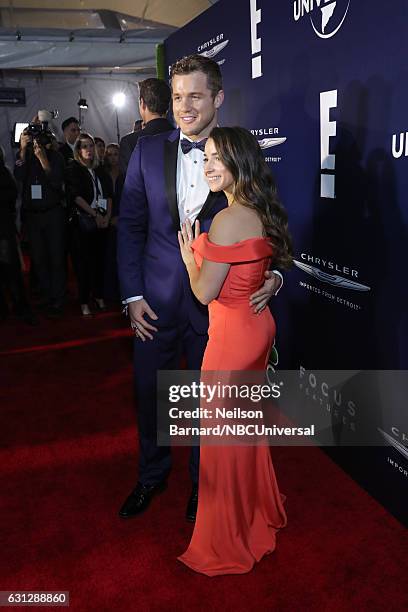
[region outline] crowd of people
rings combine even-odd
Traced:
[[[44,311],[48,318],[56,318],[63,315],[67,297],[68,272],[72,264],[77,284],[80,315],[90,317],[97,311],[106,309],[107,303],[120,304],[116,259],[116,227],[119,209],[119,201],[124,179],[124,172],[119,165],[119,143],[106,144],[103,139],[82,131],[79,121],[74,115],[64,120],[61,126],[64,142],[59,142],[46,124],[40,121],[39,113],[22,133],[12,170],[6,165],[4,150],[0,147],[0,186],[2,193],[0,205],[0,319],[6,319],[10,312],[29,324],[39,323],[35,312]],[[23,272],[26,267],[25,250],[29,261],[29,287],[24,283]],[[135,120],[134,129],[138,131],[143,127]]]

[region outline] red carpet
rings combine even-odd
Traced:
[[[192,528],[183,518],[189,487],[186,449],[174,450],[174,467],[167,492],[154,500],[146,515],[126,522],[117,518],[117,511],[136,480],[136,434],[132,398],[131,340],[124,322],[117,313],[108,313],[83,321],[73,310],[60,321],[42,320],[36,329],[12,321],[1,325],[0,365],[1,379],[0,396],[2,411],[0,460],[2,501],[1,590],[70,590],[71,609],[80,612],[95,611],[124,612],[136,610],[195,610],[352,611],[401,610],[408,607],[406,558],[408,550],[407,531],[317,448],[274,448],[273,458],[281,489],[287,496],[288,527],[279,534],[277,551],[259,564],[249,575],[212,578],[194,574],[175,559],[186,548]]]

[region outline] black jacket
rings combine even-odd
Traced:
[[[17,185],[11,173],[5,165],[0,162],[0,239],[9,238],[15,235],[16,229],[15,223],[16,219],[16,211]]]
[[[129,133],[121,139],[120,144],[119,163],[121,171],[125,176],[128,164],[131,156],[137,144],[137,142],[140,137],[153,135],[169,131],[174,130],[174,126],[165,118],[156,118],[158,119],[153,119],[147,123],[143,130],[136,132]]]
[[[76,207],[80,210],[82,209],[75,204],[75,197],[82,197],[90,206],[94,199],[94,183],[88,169],[77,161],[74,160],[69,163],[65,173],[66,177],[66,186],[67,198],[70,206]],[[113,198],[112,182],[110,177],[100,165],[93,171],[101,184],[102,192],[101,196],[105,198]]]
[[[74,159],[74,156],[72,148],[66,143],[65,143],[60,147],[59,151],[60,153],[63,157],[66,164],[67,164],[72,160]]]
[[[63,204],[63,194],[64,172],[65,165],[64,160],[61,154],[52,150],[46,150],[47,157],[51,168],[49,174],[44,171],[41,164],[32,151],[28,150],[24,163],[17,157],[14,170],[14,175],[17,181],[22,182],[22,198],[23,208],[28,211],[33,210],[37,210],[45,211]],[[32,199],[31,194],[31,185],[41,185],[42,199]]]

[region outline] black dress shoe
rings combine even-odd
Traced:
[[[198,504],[198,485],[193,485],[191,494],[187,504],[186,515],[186,520],[194,523],[196,519],[197,508]]]
[[[56,305],[50,305],[47,310],[46,314],[47,318],[54,319],[59,318],[63,315],[63,311],[62,306]]]
[[[167,483],[163,482],[156,485],[144,485],[139,482],[136,487],[128,497],[119,511],[119,516],[122,518],[131,518],[145,511],[149,505],[154,495],[159,493],[165,490]]]

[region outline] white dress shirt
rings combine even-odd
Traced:
[[[180,139],[178,147],[176,187],[177,193],[178,210],[180,219],[180,226],[188,217],[193,224],[209,195],[209,188],[204,176],[204,153],[199,149],[193,149],[184,155],[181,148],[181,139],[192,140],[180,132]]]

